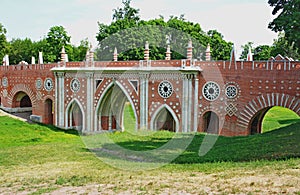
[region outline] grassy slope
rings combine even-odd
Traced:
[[[2,188],[8,187],[13,187],[20,191],[32,190],[38,187],[43,192],[51,191],[61,186],[67,185],[76,186],[84,185],[88,183],[111,183],[119,187],[114,190],[126,190],[127,184],[123,185],[114,180],[127,181],[129,177],[143,177],[147,178],[146,173],[130,173],[115,169],[98,160],[94,155],[87,150],[80,137],[71,131],[66,132],[53,127],[48,127],[41,125],[33,124],[29,124],[6,117],[0,117],[0,193]],[[300,123],[295,124],[263,134],[244,137],[219,137],[214,147],[208,154],[201,158],[198,155],[199,147],[204,137],[202,134],[197,134],[194,138],[188,149],[171,164],[154,171],[148,174],[158,175],[170,173],[182,175],[186,174],[190,174],[194,175],[193,171],[198,171],[215,174],[220,171],[234,170],[234,172],[241,172],[262,168],[258,171],[272,171],[273,169],[282,171],[294,168],[299,169],[300,159],[290,157],[300,157]],[[124,147],[136,150],[147,150],[159,147],[171,138],[173,134],[169,132],[157,132],[148,136],[134,136],[128,133],[119,133],[110,135],[118,144]],[[257,161],[264,159],[272,160],[277,159],[290,159],[285,161]],[[46,183],[49,184],[45,187],[38,186]],[[246,163],[241,163],[245,161],[253,161]]]
[[[283,127],[288,126],[295,123],[300,121],[300,116],[299,116],[294,112],[286,108],[278,107],[280,106],[276,106],[272,108],[266,113],[266,114],[264,118],[262,126],[263,126],[263,132],[267,132]]]

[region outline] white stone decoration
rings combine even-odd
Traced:
[[[7,87],[8,85],[8,81],[7,77],[3,77],[2,80],[2,85],[3,87]]]
[[[46,78],[44,82],[44,86],[45,90],[50,91],[53,89],[53,82],[51,78]]]
[[[42,95],[40,91],[37,91],[36,96],[37,100],[42,100]]]
[[[202,93],[205,99],[209,101],[213,101],[217,99],[219,97],[220,93],[220,89],[219,85],[216,82],[210,81],[208,82],[204,85],[202,89]]]
[[[37,90],[40,90],[42,88],[43,84],[42,83],[42,79],[38,78],[36,81],[36,85],[35,85]]]
[[[238,110],[234,104],[230,103],[230,104],[226,106],[225,110],[228,116],[233,117],[231,116],[236,115],[236,113]]]
[[[168,81],[165,80],[161,82],[158,87],[158,92],[160,96],[164,98],[168,98],[172,95],[173,91],[173,87],[171,83]]]
[[[232,99],[236,97],[237,97],[238,93],[238,90],[236,86],[234,85],[228,85],[225,90],[225,95],[226,93],[227,98]]]
[[[6,89],[5,88],[2,92],[4,98],[6,98],[8,95],[8,93]]]
[[[72,92],[78,92],[80,89],[80,81],[76,78],[74,78],[74,80],[73,78],[70,84],[70,85]]]

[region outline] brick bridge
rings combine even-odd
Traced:
[[[117,53],[114,54],[114,61],[94,61],[92,51],[87,56],[87,60],[82,62],[66,62],[66,53],[62,52],[62,61],[54,64],[39,64],[0,66],[0,73],[1,82],[0,93],[1,109],[10,112],[31,112],[31,119],[42,123],[51,124],[64,128],[75,128],[83,132],[90,133],[114,129],[123,131],[124,111],[124,106],[127,101],[131,105],[136,121],[136,129],[150,129],[157,130],[164,129],[179,132],[189,132],[193,131],[215,133],[228,136],[247,135],[254,133],[260,133],[262,120],[266,112],[273,106],[278,106],[289,108],[300,116],[300,62],[279,55],[267,61],[235,61],[233,54],[231,61],[211,61],[209,48],[206,52],[206,61],[197,61],[192,59],[192,47],[187,48],[187,59],[179,60],[170,60],[170,53],[166,52],[166,60],[149,61],[149,49],[145,47],[145,59],[140,61],[117,61]]]

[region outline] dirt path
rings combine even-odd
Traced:
[[[12,118],[20,120],[26,122],[28,121],[28,119],[21,117],[22,115],[21,116],[17,116],[9,113],[7,113],[2,110],[0,110],[0,116],[8,116]]]

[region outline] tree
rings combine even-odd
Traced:
[[[209,42],[212,50],[212,54],[211,54],[214,60],[229,60],[230,58],[230,54],[232,49],[233,43],[229,42],[227,42],[223,39],[223,35],[215,30],[211,30],[207,32],[210,38],[210,40]]]
[[[284,34],[285,33],[280,33],[278,36],[278,37],[274,42],[271,48],[271,56],[275,57],[276,56],[279,54],[280,54],[283,56],[287,56],[292,58],[295,60],[300,59],[300,48],[295,47],[294,45],[289,43]]]
[[[260,45],[256,47],[255,48],[253,54],[253,59],[256,60],[266,60],[270,59],[271,55],[272,47],[268,45]]]
[[[247,56],[249,52],[249,48],[251,48],[251,52],[253,53],[254,51],[253,44],[255,43],[251,42],[249,42],[246,44],[241,46],[243,50],[240,57],[240,60],[246,60],[247,58]]]
[[[55,27],[51,27],[46,37],[47,45],[47,47],[45,51],[45,61],[52,62],[56,62],[60,60],[60,53],[63,46],[66,48],[66,52],[68,53],[68,51],[71,47],[70,46],[70,38],[72,37],[68,36],[68,35],[64,27],[62,26],[53,26]]]
[[[13,64],[17,64],[21,62],[22,61],[26,61],[27,63],[31,63],[31,60],[32,56],[36,56],[38,54],[36,53],[35,52],[34,45],[31,39],[27,38],[23,39],[14,39],[11,41],[10,42],[11,50],[9,53],[10,59],[10,63]]]
[[[0,57],[1,63],[2,61],[3,57],[7,54],[8,54],[9,50],[9,43],[7,41],[6,34],[7,32],[3,25],[0,22]],[[1,66],[2,64],[2,63],[1,64],[0,62]]]
[[[155,60],[165,59],[166,44],[170,44],[172,51],[172,59],[182,59],[186,57],[186,48],[189,40],[192,40],[194,49],[193,51],[194,57],[202,60],[206,57],[204,53],[208,43],[212,43],[211,47],[213,51],[212,58],[217,60],[222,59],[229,59],[232,46],[232,43],[229,43],[224,40],[222,35],[216,31],[212,31],[210,35],[206,34],[201,28],[199,24],[187,21],[182,14],[180,17],[171,16],[167,22],[161,15],[159,19],[153,19],[148,21],[140,20],[139,14],[139,10],[134,8],[130,7],[130,1],[124,1],[124,8],[118,8],[114,10],[113,19],[112,23],[109,26],[98,22],[99,30],[96,37],[99,43],[96,53],[98,59],[105,60],[111,60],[114,49],[116,47],[119,53],[118,60],[139,60],[143,59],[145,42],[148,41],[150,46],[150,59]]]
[[[130,6],[131,0],[126,0],[122,2],[124,6],[124,8],[119,8],[112,10],[114,11],[113,18],[114,21],[123,20],[139,21],[140,19],[139,13],[139,9],[136,9]]]
[[[285,34],[286,39],[291,46],[292,44],[296,48],[300,49],[300,24],[299,20],[300,16],[300,0],[269,0],[268,2],[270,6],[274,7],[272,14],[274,15],[278,14],[278,15],[268,26],[272,31],[277,32],[284,32]]]
[[[73,45],[72,46],[68,46],[66,49],[68,52],[69,61],[83,61],[86,57],[86,53],[89,48],[89,42],[87,38],[83,40],[82,39],[79,46],[77,47]]]

